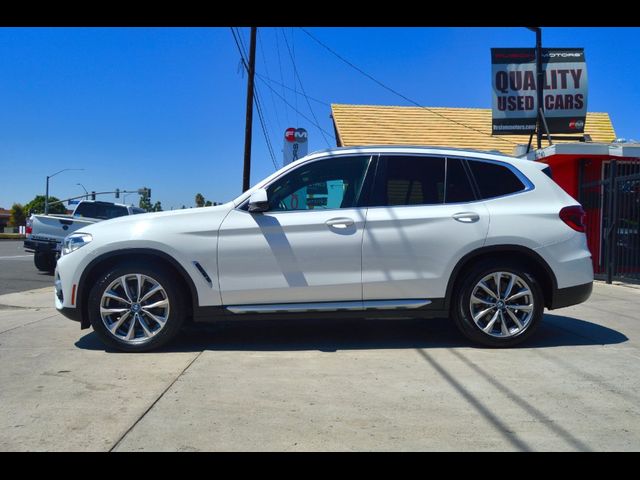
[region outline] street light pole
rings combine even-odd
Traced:
[[[82,171],[85,169],[81,168],[66,168],[68,169],[63,169],[51,175],[46,176],[46,182],[45,203],[45,214],[49,214],[49,203],[48,199],[49,195],[49,179],[65,171],[75,170],[78,171]]]
[[[85,192],[86,196],[85,195],[85,199],[88,199],[88,196],[89,194],[87,190],[83,184],[79,183],[78,183],[75,185],[81,186]]]

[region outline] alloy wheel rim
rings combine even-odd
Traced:
[[[523,333],[530,325],[534,310],[534,300],[532,291],[529,285],[522,277],[510,272],[498,271],[487,275],[477,282],[472,291],[469,303],[470,314],[474,322],[485,334],[498,338],[505,338],[514,337]]]
[[[111,334],[119,340],[131,344],[138,344],[147,342],[158,334],[165,326],[169,316],[170,310],[168,295],[160,283],[147,275],[136,273],[132,273],[121,276],[112,282],[103,292],[100,303],[100,313],[103,324]]]

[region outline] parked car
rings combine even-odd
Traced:
[[[78,203],[72,215],[42,214],[32,214],[27,221],[26,236],[24,243],[25,251],[34,252],[34,263],[37,269],[46,272],[53,272],[65,237],[77,230],[100,221],[117,217],[142,213],[146,213],[143,209],[122,204],[101,201],[83,200]]]
[[[284,167],[232,201],[219,206],[142,215],[91,225],[67,237],[57,266],[55,303],[58,310],[87,329],[90,325],[107,346],[133,352],[152,350],[172,340],[185,321],[214,321],[220,319],[334,317],[450,317],[466,337],[485,346],[508,347],[529,339],[541,322],[544,308],[554,309],[585,301],[591,293],[593,276],[592,265],[584,231],[584,213],[581,207],[543,172],[546,165],[501,155],[453,149],[391,146],[334,149],[315,153]],[[322,191],[321,203],[314,195]]]

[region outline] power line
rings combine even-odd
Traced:
[[[230,27],[231,32],[232,34],[241,58],[241,61],[246,71],[248,71],[248,67],[247,63],[245,59],[245,54],[242,48],[236,35],[236,31],[234,27]]]
[[[275,80],[257,72],[256,71],[256,75],[260,77],[264,80],[272,83],[288,90],[293,91],[293,89]],[[306,95],[306,97],[310,100],[329,107],[331,106],[331,104],[322,100]],[[298,92],[299,95],[303,95],[304,96],[302,92]]]
[[[320,124],[312,108],[308,98],[296,65],[295,58],[285,36],[285,43],[288,51],[291,58],[295,77],[296,77],[300,85],[303,94],[312,116],[316,123],[316,124]],[[327,139],[322,130],[320,130],[323,138],[328,147],[331,148],[330,142]]]
[[[274,28],[274,32],[276,40],[276,45],[278,61],[281,84],[284,88],[284,79],[280,51],[278,30]],[[289,124],[288,109],[289,108],[285,108],[285,113],[287,124]],[[286,94],[283,87],[283,97],[286,98]]]
[[[258,77],[258,79],[262,81],[269,89],[273,91],[276,96],[277,96],[292,109],[310,123],[317,128],[335,140],[335,136],[329,132],[323,129],[323,128],[301,112],[297,111],[291,104],[262,78]]]
[[[253,90],[255,95],[255,103],[258,114],[261,127],[273,165],[276,171],[278,170],[277,164],[271,143],[267,133],[266,124],[262,111],[261,103],[258,94],[257,85],[254,84]],[[241,58],[242,63],[247,71],[248,73],[248,63],[245,57],[245,53],[243,50],[242,38],[240,37],[239,33],[235,31],[233,27],[230,27]],[[236,37],[236,33],[238,33],[238,37]]]
[[[273,147],[267,133],[266,116],[262,113],[264,109],[263,109],[258,96],[258,86],[254,84],[253,90],[256,100],[256,109],[258,112],[258,116],[267,147],[269,154],[271,157],[271,161],[276,170],[278,170],[277,164],[273,150]],[[242,62],[248,73],[249,69],[246,58],[247,53],[244,47],[244,43],[237,28],[231,27],[231,31],[234,35],[233,36],[239,51]],[[272,97],[273,99],[273,92],[271,92]],[[257,75],[257,72],[253,73]]]
[[[278,168],[272,145],[267,133],[266,122],[262,110],[261,104],[260,97],[258,93],[257,85],[254,85],[254,90],[257,110],[261,127],[274,168],[277,172]]]
[[[258,31],[258,45],[260,46],[260,50],[263,60],[265,71],[267,76],[270,76],[267,63],[266,56],[264,52],[263,42],[260,40],[262,39],[261,35],[261,31]],[[273,107],[275,114],[278,127],[282,126],[280,120],[278,113],[274,95],[270,90],[270,95]]]
[[[424,109],[442,118],[471,130],[494,138],[491,134],[475,128],[446,116],[428,107],[422,105],[409,98],[378,80],[339,54],[321,41],[304,28],[303,27],[299,27],[303,32],[317,43],[339,59],[383,88],[410,103],[416,106]],[[501,136],[496,136],[495,138],[514,145],[517,145],[517,142],[513,142]]]
[[[294,97],[295,105],[295,109],[298,113],[298,100],[295,73],[295,57],[291,57],[294,74],[293,83],[295,96]],[[288,42],[286,37],[286,33],[284,27],[282,27],[282,32],[287,48],[289,48]],[[293,34],[294,32],[293,27],[291,27],[292,44],[293,42]],[[296,127],[299,122],[298,117],[296,117]],[[291,52],[290,53],[291,56]]]

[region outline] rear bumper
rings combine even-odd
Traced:
[[[51,252],[56,253],[59,251],[58,242],[52,241],[39,240],[29,239],[25,239],[24,242],[24,248],[26,251],[41,252]]]
[[[556,309],[578,304],[584,302],[589,298],[592,292],[593,282],[589,282],[580,285],[564,288],[556,289],[553,296],[549,309]]]

